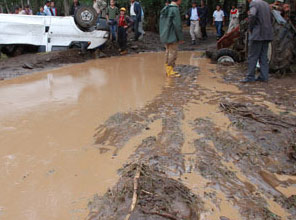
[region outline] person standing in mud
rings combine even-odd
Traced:
[[[196,1],[193,1],[192,4],[192,6],[188,11],[186,15],[186,19],[188,19],[188,26],[190,26],[190,33],[192,41],[192,45],[196,45],[196,38],[197,38],[201,39],[200,24],[200,20],[197,5]]]
[[[134,36],[134,41],[138,41],[138,40],[141,35],[141,33],[139,31],[139,25],[141,21],[142,17],[142,8],[139,2],[138,2],[134,0],[130,0],[131,5],[130,6],[130,15],[133,20],[133,30],[135,35]]]
[[[119,12],[118,8],[115,5],[115,1],[113,0],[110,1],[110,6],[108,7],[106,12],[106,16],[110,29],[112,41],[115,41],[116,39],[117,28],[116,17],[118,16]]]
[[[237,8],[233,5],[231,10],[230,13],[230,20],[229,27],[227,33],[231,32],[231,31],[239,25],[239,12]]]
[[[182,28],[182,23],[179,8],[181,4],[182,0],[172,0],[171,4],[170,4],[162,9],[160,15],[160,22],[159,29],[161,42],[165,44],[166,48],[165,59],[166,74],[170,77],[180,77],[180,74],[174,71],[174,68],[177,57],[178,49],[178,44],[183,43],[184,39]]]
[[[221,10],[221,6],[217,4],[216,9],[213,14],[213,25],[215,25],[217,33],[217,40],[218,40],[222,37],[223,33],[222,34],[223,30],[223,25],[225,22],[225,16],[223,10]]]
[[[126,10],[125,8],[121,8],[120,11],[120,15],[116,18],[116,22],[118,25],[118,42],[120,49],[121,53],[119,54],[123,55],[127,54],[127,32],[128,28],[132,25],[133,22],[131,18],[126,15]]]
[[[200,22],[199,20],[202,36],[202,40],[206,40],[208,36],[207,35],[206,29],[208,16],[208,9],[204,2],[205,1],[201,1],[201,5],[202,6],[198,7],[198,12],[200,20]]]
[[[248,0],[250,4],[249,21],[249,41],[248,60],[248,64],[247,77],[241,81],[242,83],[255,82],[253,81],[267,82],[269,77],[269,67],[267,54],[268,52],[268,45],[273,39],[272,17],[270,8],[268,3],[262,0]],[[260,66],[260,75],[256,80],[255,75],[256,65],[259,60]]]

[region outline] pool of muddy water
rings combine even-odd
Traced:
[[[1,82],[0,87],[0,165],[1,172],[0,181],[0,219],[80,219],[86,215],[88,199],[95,193],[102,194],[117,180],[117,171],[127,159],[134,149],[126,147],[115,160],[111,152],[101,155],[93,143],[93,137],[96,127],[117,112],[122,112],[142,107],[146,103],[160,93],[165,80],[162,53],[150,53],[131,56],[121,57],[90,61],[82,64],[67,66],[59,69]]]

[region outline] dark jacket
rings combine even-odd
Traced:
[[[200,20],[200,24],[203,28],[204,27],[207,25],[208,13],[208,9],[205,5],[202,9],[202,7],[198,7],[198,12]]]
[[[249,25],[249,32],[250,30],[249,40],[266,41],[264,40],[271,41],[272,41],[273,37],[272,18],[271,11],[269,5],[269,4],[262,0],[253,0],[250,4]]]
[[[136,15],[136,18],[138,22],[141,22],[142,14],[142,10],[141,6],[139,2],[135,1],[134,4],[134,11]]]
[[[174,4],[169,4],[171,5],[166,6],[161,10],[160,15],[160,20],[159,29],[161,42],[167,44],[171,43],[175,43],[179,41],[183,41],[184,39],[182,28],[182,23],[179,8],[178,6]]]
[[[73,3],[70,9],[70,15],[74,15],[77,8],[80,7],[80,5],[79,1],[75,7]]]

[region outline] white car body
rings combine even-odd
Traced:
[[[72,42],[87,42],[88,46],[87,49],[94,49],[104,44],[108,39],[109,32],[102,30],[96,30],[89,32],[82,32],[76,25],[73,17],[67,16],[68,17],[50,16],[22,15],[8,14],[0,14],[0,45],[19,45],[17,44],[27,45],[44,46],[46,52],[52,51],[56,47],[69,47]]]

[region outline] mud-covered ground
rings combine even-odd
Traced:
[[[19,76],[56,68],[67,64],[80,63],[84,62],[88,60],[120,55],[119,48],[117,43],[107,42],[102,48],[95,51],[87,51],[83,53],[79,49],[74,49],[63,51],[57,51],[49,53],[27,54],[15,57],[8,58],[3,55],[1,60],[0,58],[0,80],[18,77]],[[128,53],[132,54],[144,52],[161,51],[165,49],[163,44],[160,42],[158,33],[147,32],[142,40],[135,42],[131,40],[134,33],[129,33],[128,49]],[[184,31],[185,35],[185,43],[180,46],[180,50],[205,50],[210,47],[211,48],[215,47],[215,37],[211,30],[209,32],[209,39],[205,41],[201,41],[197,42],[197,45],[191,46],[191,39],[187,27]]]
[[[147,131],[151,133],[150,137],[143,139],[141,144],[135,147],[135,151],[126,164],[119,172],[120,180],[102,197],[95,195],[89,206],[89,219],[213,219],[217,220],[260,219],[276,220],[281,219],[296,219],[296,126],[295,107],[296,101],[294,84],[296,77],[291,75],[281,79],[272,77],[269,83],[238,84],[238,80],[243,77],[243,67],[239,65],[230,67],[216,66],[204,58],[196,56],[192,62],[193,66],[184,65],[177,67],[182,76],[178,79],[169,79],[159,96],[142,108],[135,111],[118,113],[109,118],[105,123],[99,126],[95,135],[95,144],[102,154],[116,147],[113,153],[114,160],[129,140]]]

